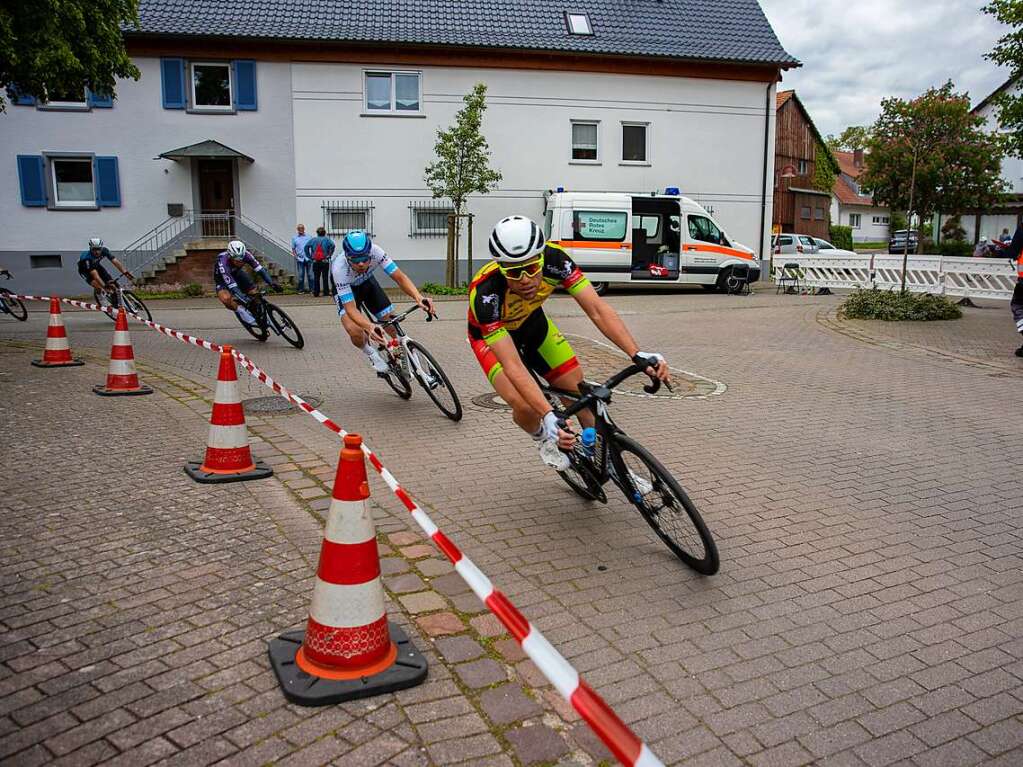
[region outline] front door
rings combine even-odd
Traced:
[[[232,160],[221,160],[203,159],[198,161],[198,170],[200,201],[200,211],[203,215],[203,235],[211,237],[229,237],[234,235],[233,214],[235,209],[234,190],[234,164]]]

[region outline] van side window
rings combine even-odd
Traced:
[[[623,211],[592,211],[576,210],[573,216],[573,239],[578,240],[611,241],[625,241],[628,220],[628,213]]]
[[[661,217],[657,215],[647,214],[634,215],[633,222],[633,229],[642,229],[646,231],[647,242],[660,242],[659,234]]]
[[[695,240],[728,246],[729,244],[727,239],[714,223],[709,218],[699,215],[688,215],[688,225],[690,237]]]

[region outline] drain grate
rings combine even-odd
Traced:
[[[510,411],[511,407],[494,392],[489,392],[472,398],[471,402],[475,405],[487,409],[502,411]]]
[[[282,397],[274,396],[267,396],[243,400],[242,404],[246,412],[267,415],[298,413],[300,409]],[[317,408],[323,402],[321,398],[304,395],[298,395],[312,407]]]

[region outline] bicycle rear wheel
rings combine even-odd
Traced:
[[[414,356],[422,370],[424,376],[419,375],[416,363],[410,360],[410,369],[416,377],[418,382],[441,411],[451,420],[458,421],[462,418],[462,407],[457,393],[443,370],[429,352],[418,342],[411,340],[408,343],[408,351],[410,355]]]
[[[407,400],[411,398],[412,392],[411,382],[403,367],[402,361],[397,358],[393,353],[386,349],[382,348],[380,350],[384,356],[388,364],[389,371],[378,375],[385,380],[390,387],[403,399]]]
[[[123,293],[125,306],[126,310],[152,322],[152,315],[148,308],[141,299],[131,291],[124,291]]]
[[[272,323],[275,329],[289,344],[298,349],[304,348],[304,339],[299,329],[292,319],[281,309],[275,305],[265,301],[265,308],[268,320]]]
[[[14,298],[9,290],[5,288],[0,288],[0,300],[11,315],[19,321],[23,321],[27,320],[27,309],[20,299]]]
[[[580,455],[574,450],[567,453],[571,467],[563,472],[557,472],[560,478],[578,495],[586,500],[596,500],[606,504],[607,498],[601,485],[593,475],[593,471],[588,463],[589,459]]]
[[[712,575],[718,571],[720,563],[716,545],[700,514],[686,493],[667,469],[643,447],[627,436],[618,433],[609,445],[611,461],[617,475],[615,481],[662,541],[681,561],[701,574]]]

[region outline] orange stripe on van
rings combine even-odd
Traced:
[[[754,256],[738,250],[709,244],[693,245],[687,244],[683,246],[683,252],[690,252],[694,251],[715,253],[747,260],[755,260]]]
[[[628,242],[606,241],[592,241],[588,240],[582,241],[562,240],[560,241],[552,241],[553,244],[563,247],[599,249],[621,249],[632,250],[632,244]]]

